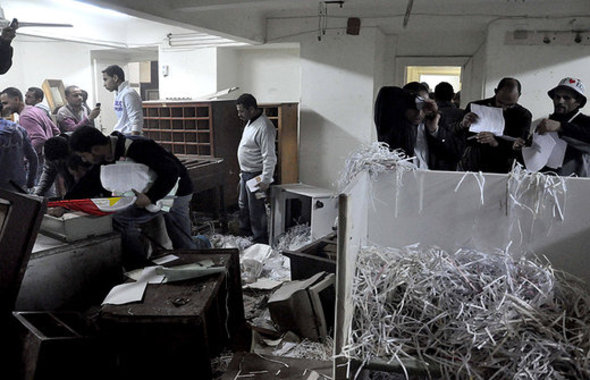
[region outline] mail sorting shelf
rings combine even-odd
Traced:
[[[146,137],[157,141],[164,147],[175,154],[186,154],[214,156],[215,152],[213,141],[212,112],[210,103],[172,103],[168,104],[156,103],[144,103],[144,130]]]

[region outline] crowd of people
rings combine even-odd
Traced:
[[[113,227],[121,233],[124,268],[129,270],[149,265],[145,239],[147,234],[157,235],[156,240],[162,237],[162,227],[174,249],[195,249],[199,240],[193,238],[190,214],[190,204],[193,194],[192,182],[184,165],[171,153],[154,141],[142,136],[143,122],[142,100],[139,94],[131,88],[121,67],[113,65],[102,70],[103,86],[107,91],[115,92],[114,110],[118,120],[111,135],[105,135],[97,128],[95,121],[102,111],[99,102],[91,109],[87,104],[88,93],[75,84],[65,87],[65,104],[52,111],[43,103],[44,93],[40,87],[29,87],[25,93],[14,87],[7,87],[0,92],[3,117],[0,122],[0,188],[11,191],[26,192],[55,199],[78,199],[108,197],[114,192],[106,189],[101,173],[105,166],[118,165],[119,182],[125,182],[129,176],[139,173],[150,180],[143,189],[131,189],[135,198],[133,206],[113,214]],[[241,174],[239,201],[241,234],[252,236],[255,242],[268,243],[266,208],[264,196],[270,185],[276,164],[275,141],[276,132],[274,126],[258,107],[256,99],[251,94],[243,94],[236,102],[237,115],[247,123],[237,151]],[[59,217],[68,210],[62,207],[48,208],[48,214]],[[253,188],[245,183],[259,176],[258,182]],[[161,201],[174,199],[163,207]]]
[[[535,136],[552,133],[567,145],[565,153],[558,164],[543,167],[541,171],[564,176],[576,175],[582,177],[590,176],[590,118],[579,111],[586,103],[585,87],[579,79],[566,77],[547,92],[553,103],[553,111],[548,118],[541,119],[537,125],[533,125],[531,112],[518,103],[522,92],[521,82],[514,78],[503,78],[496,87],[494,96],[486,99],[471,101],[463,110],[453,101],[455,93],[450,83],[442,82],[435,87],[434,93],[430,93],[427,85],[417,82],[408,83],[402,88],[391,86],[381,87],[375,105],[375,122],[378,140],[387,143],[391,149],[402,149],[407,156],[412,157],[417,167],[434,170],[444,170],[477,171],[497,173],[508,173],[516,162],[526,164],[521,151],[534,144]],[[494,123],[493,116],[488,115],[487,109],[501,111],[500,123],[502,131],[486,127]]]
[[[14,87],[7,87],[0,92],[3,117],[0,122],[0,188],[62,199],[106,197],[112,195],[101,180],[101,167],[126,162],[128,170],[144,170],[153,181],[145,189],[132,189],[136,200],[133,206],[112,216],[115,229],[121,232],[125,269],[134,269],[148,263],[140,227],[160,217],[174,249],[195,249],[195,240],[192,236],[189,204],[193,194],[192,182],[179,159],[154,141],[142,136],[143,116],[141,96],[130,87],[122,67],[113,64],[102,71],[104,89],[115,93],[114,106],[117,122],[111,135],[105,136],[94,124],[102,109],[98,102],[92,108],[87,105],[88,93],[75,84],[65,87],[65,105],[53,111],[43,104],[44,91],[37,87],[29,87],[25,93]],[[431,92],[425,83],[411,82],[402,87],[386,86],[380,89],[375,103],[374,116],[378,140],[387,143],[390,149],[401,149],[420,168],[435,170],[454,170],[508,173],[515,161],[524,163],[522,151],[533,144],[536,136],[552,134],[566,146],[557,166],[541,168],[559,175],[590,176],[590,118],[579,111],[586,103],[585,88],[579,79],[566,77],[547,92],[554,105],[552,114],[533,126],[531,112],[518,103],[522,92],[521,82],[514,78],[502,78],[491,98],[470,101],[464,109],[459,106],[460,98],[449,83],[441,82]],[[268,243],[266,197],[277,161],[275,149],[276,128],[258,106],[256,99],[250,94],[243,94],[236,101],[236,113],[246,124],[237,151],[238,162],[240,167],[239,214],[241,234],[252,236],[255,242]],[[0,39],[0,75],[10,68],[12,56],[11,42],[18,24],[3,29]],[[494,110],[501,125],[501,130],[489,130],[481,127],[487,123],[489,109]],[[172,205],[163,211],[158,202],[174,198]],[[49,210],[50,215],[60,216],[66,210],[58,208]]]

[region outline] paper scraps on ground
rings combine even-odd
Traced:
[[[281,281],[277,281],[269,278],[261,278],[259,279],[253,283],[245,285],[244,288],[247,288],[263,290],[270,290],[275,288],[281,285],[282,283]]]
[[[559,138],[557,132],[550,132],[546,133],[554,139],[556,143],[553,149],[546,165],[551,168],[556,169],[560,168],[563,164],[565,153],[567,147],[567,143],[563,139]]]
[[[527,169],[533,172],[537,172],[547,165],[548,162],[556,143],[555,139],[547,133],[542,135],[534,133],[531,147],[522,147],[522,153],[525,165]]]
[[[469,131],[476,133],[485,132],[490,132],[497,136],[503,135],[505,125],[505,121],[503,116],[503,112],[501,108],[484,106],[476,104],[471,104],[471,111],[479,116],[478,121],[470,125]]]
[[[127,283],[119,285],[113,287],[104,300],[101,304],[110,304],[119,305],[134,302],[138,302],[142,300],[147,284],[147,282],[134,282],[132,283]]]

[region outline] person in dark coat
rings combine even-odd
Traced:
[[[441,82],[435,86],[435,92],[434,90],[435,98],[439,111],[443,114],[448,125],[452,125],[458,122],[462,119],[464,111],[456,106],[452,101],[455,94],[453,87],[450,83],[446,82]]]
[[[526,141],[530,133],[532,114],[526,109],[517,103],[521,94],[521,84],[516,78],[503,78],[496,88],[494,97],[469,103],[466,108],[463,118],[454,128],[456,134],[466,146],[459,165],[459,170],[506,173],[512,169],[513,162],[517,156],[515,149],[515,142]],[[471,104],[502,108],[505,125],[502,136],[496,136],[490,132],[473,133],[469,131],[470,125],[479,120],[479,116],[471,111]]]
[[[537,127],[537,132],[541,134],[549,132],[557,132],[560,138],[567,142],[563,165],[556,170],[546,168],[547,170],[554,171],[559,175],[565,176],[576,175],[582,177],[590,177],[590,116],[582,114],[580,110],[586,103],[585,88],[581,81],[576,78],[566,77],[561,80],[556,87],[548,91],[549,96],[554,102],[554,112],[547,118],[542,120]]]
[[[429,98],[426,88],[418,82],[411,82],[402,88],[391,86],[382,87],[378,94],[375,105],[374,119],[377,130],[378,141],[387,143],[391,149],[402,149],[408,156],[413,157],[417,167],[435,170],[455,170],[457,162],[460,157],[460,151],[454,137],[440,113],[435,102]]]
[[[0,74],[5,74],[10,68],[12,64],[13,51],[13,47],[11,45],[12,40],[16,37],[16,29],[18,28],[18,24],[15,19],[10,25],[2,29],[0,37]]]

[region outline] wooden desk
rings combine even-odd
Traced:
[[[147,286],[143,302],[123,305],[104,305],[101,311],[100,324],[105,336],[117,353],[122,377],[130,378],[211,379],[210,357],[220,352],[238,332],[239,327],[244,324],[244,316],[239,265],[239,252],[235,249],[214,250],[178,251],[169,252],[179,256],[179,260],[165,264],[170,267],[210,259],[217,265],[226,267],[229,275],[222,274],[167,284]]]

